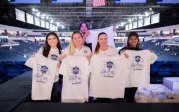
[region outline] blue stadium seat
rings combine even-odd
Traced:
[[[178,77],[179,75],[179,63],[178,61],[175,65],[175,72]]]
[[[177,64],[176,66],[177,62],[178,61],[169,61],[166,63],[171,63],[173,65],[171,71],[174,76],[176,73],[176,68]]]
[[[156,61],[151,65],[150,70],[150,82],[153,84],[163,83],[160,81],[162,81],[162,77],[161,79],[160,76],[158,74],[158,70],[160,66],[165,62],[163,61]]]
[[[1,66],[3,73],[5,69],[4,65],[9,64],[14,64],[14,62],[12,61],[1,61]]]
[[[166,76],[171,76],[172,74],[172,70],[173,64],[168,62],[163,63],[159,68],[158,71],[159,76],[165,77]]]
[[[0,61],[0,72],[2,72],[2,63]]]
[[[4,61],[2,63],[3,73],[7,74],[5,75],[9,77],[14,77],[20,74],[19,70],[15,63],[11,61],[6,61],[8,62]]]
[[[159,68],[164,62],[165,61],[155,61],[151,66],[151,72],[152,74],[156,74]]]
[[[15,61],[15,63],[17,66],[20,72],[21,73],[25,73],[23,72],[29,71],[32,69],[30,68],[25,65],[25,61]]]
[[[8,78],[5,74],[6,73],[2,71],[2,63],[0,61],[0,84],[5,82],[9,79]]]

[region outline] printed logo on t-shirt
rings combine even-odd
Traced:
[[[45,74],[47,72],[48,68],[47,66],[41,66],[41,73]]]
[[[143,58],[142,57],[137,55],[138,56],[133,56],[133,60],[131,66],[132,69],[135,70],[143,70]]]
[[[73,67],[72,66],[71,71],[72,75],[70,75],[69,80],[70,80],[72,84],[81,84],[81,69],[80,71],[79,67],[75,67],[77,66]]]
[[[39,65],[37,67],[38,72],[34,75],[34,79],[36,82],[43,83],[45,84],[48,80],[48,76],[50,73],[50,71],[47,66]]]
[[[51,54],[51,59],[53,60],[57,60],[58,58],[59,57],[55,54]]]
[[[84,54],[88,53],[87,52],[87,50],[84,50]]]
[[[135,60],[136,62],[140,62],[141,60],[141,56],[135,56]]]
[[[106,64],[104,64],[104,68],[102,69],[101,73],[103,77],[108,77],[113,78],[115,75],[115,71],[112,69],[115,69],[115,66],[113,62],[112,61],[103,62]]]

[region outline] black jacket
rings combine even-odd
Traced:
[[[123,48],[119,50],[118,54],[121,54],[119,53],[123,50],[134,50],[138,51],[139,50],[144,50],[138,47],[134,48],[125,46],[124,48],[123,46]]]
[[[92,43],[86,43],[85,41],[84,46],[85,46],[89,47],[91,50],[92,52]]]

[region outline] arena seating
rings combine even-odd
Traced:
[[[164,46],[161,44],[167,40],[165,39],[153,39],[146,42],[141,43],[141,47],[144,49],[150,49],[154,51],[158,56],[158,57],[157,61],[153,64],[151,66],[151,72],[150,70],[151,78],[151,83],[162,83],[163,77],[170,76],[170,77],[175,76],[179,76],[179,67],[178,69],[179,63],[178,64],[179,58],[179,47],[175,46]],[[14,41],[19,43],[19,46],[12,46],[12,48],[8,47],[1,47],[0,50],[0,61],[1,67],[0,66],[1,74],[5,75],[7,77],[14,77],[20,74],[21,73],[31,70],[31,69],[25,66],[24,64],[27,59],[27,58],[31,56],[33,52],[37,52],[40,47],[42,47],[42,44],[38,44],[38,42],[34,42],[27,40],[16,40]],[[63,50],[67,47],[68,47],[69,42],[61,41],[61,46]],[[115,43],[116,47],[116,48],[120,48],[124,46],[124,44],[122,43]]]

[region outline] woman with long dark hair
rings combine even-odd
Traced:
[[[86,46],[90,48],[92,51],[92,43],[87,42],[88,39],[87,39],[90,33],[89,28],[86,22],[82,22],[79,26],[79,29],[81,34],[83,38],[84,47],[85,46]]]
[[[105,56],[116,55],[117,53],[116,49],[114,47],[108,46],[108,37],[106,33],[104,32],[102,32],[98,34],[98,38],[96,47],[94,53],[96,55],[104,55]]]
[[[124,53],[124,54],[127,58],[129,56],[123,52],[126,50],[134,50],[139,51],[137,50],[142,50],[139,46],[140,41],[139,38],[138,34],[135,32],[131,32],[128,34],[127,45],[120,50],[119,50],[118,54],[119,52],[119,54]]]
[[[125,50],[132,50],[137,51],[144,50],[139,46],[140,44],[139,35],[135,32],[131,32],[128,34],[127,45],[125,47],[120,50],[119,50],[118,54],[124,54],[126,58],[127,57],[128,59],[129,55],[129,54],[126,53]],[[133,86],[125,88],[125,93],[124,98],[127,103],[134,103],[135,101],[135,94],[138,88],[139,87],[131,87]],[[152,52],[154,51],[150,50],[148,51]]]
[[[43,55],[45,57],[49,58],[53,60],[60,61],[61,49],[60,41],[57,34],[55,32],[51,32],[49,33],[48,33],[45,40],[45,44],[44,47],[41,47],[38,52],[39,53]],[[59,101],[60,97],[59,88],[59,82],[58,84],[59,78],[59,76],[58,73],[55,77],[54,83],[53,85],[51,97],[51,101]],[[59,65],[58,66],[59,68]]]
[[[128,46],[126,46],[120,50],[119,50],[118,54],[119,52],[119,54],[124,53],[125,56],[128,57],[129,57],[128,54],[125,53],[125,50],[134,50],[139,51],[137,50],[142,50],[139,46],[139,41],[140,43],[139,38],[139,37],[137,33],[135,32],[131,32],[128,34],[127,45]],[[137,90],[137,87],[131,87],[129,88],[125,88],[125,94],[124,98],[128,103],[132,103],[135,102],[135,94]]]
[[[118,55],[117,53],[117,49],[108,45],[107,42],[108,44],[108,37],[106,33],[104,32],[102,32],[98,34],[97,46],[96,46],[93,56],[106,57]],[[110,103],[112,100],[111,98],[100,96],[98,97],[93,101],[93,98],[91,98],[96,96],[91,96],[90,99],[91,102],[104,103]],[[116,98],[118,99],[113,99],[113,100],[117,100],[119,102],[123,102],[123,98]],[[97,91],[103,91],[103,87],[100,87],[102,88]],[[100,79],[99,82],[100,84],[104,82],[103,81],[101,82],[100,83]],[[95,79],[94,78],[90,80],[97,80]],[[114,82],[107,82],[111,84],[112,83]],[[109,85],[107,84],[108,85],[103,85],[104,87]],[[112,64],[112,62],[108,62],[111,64]],[[95,87],[91,87],[89,88],[93,88]],[[112,92],[114,91],[110,91],[108,92]],[[98,70],[100,69],[95,69]],[[93,75],[92,73],[91,76]]]

